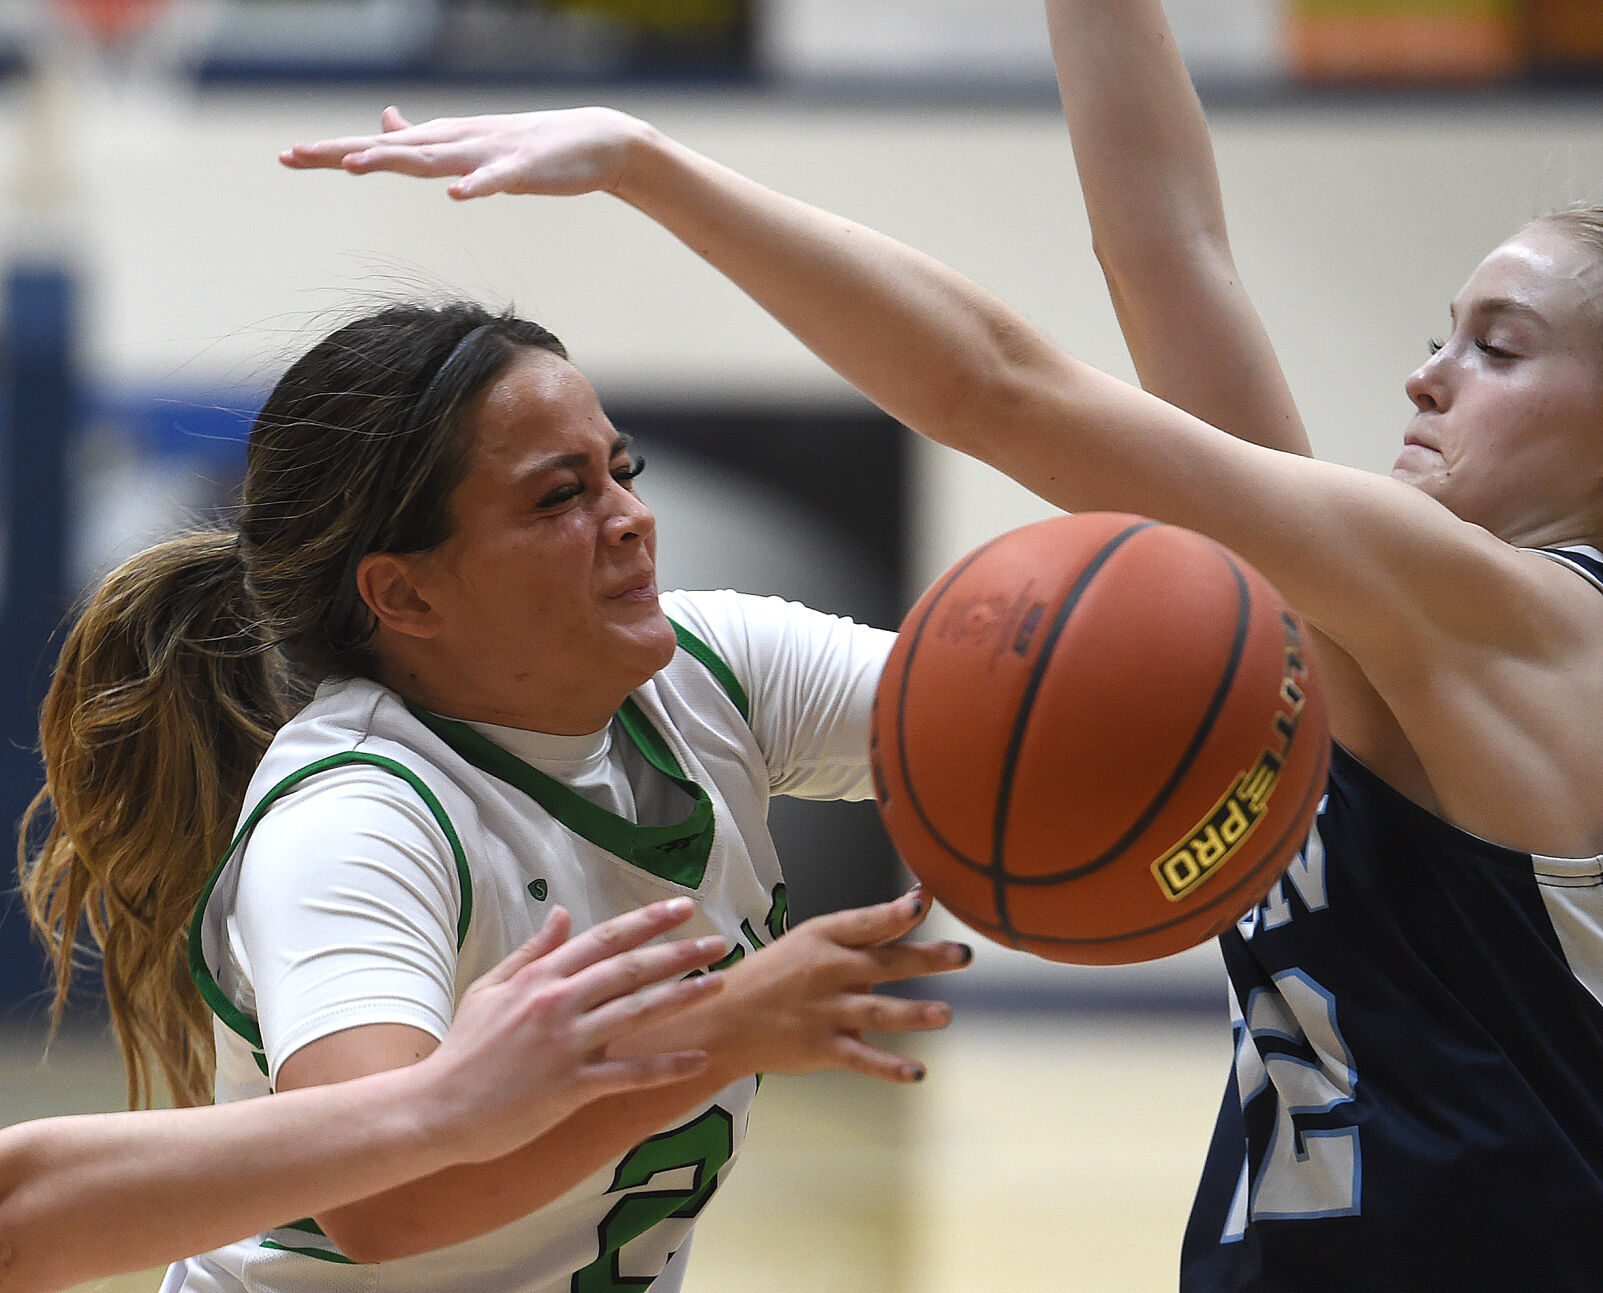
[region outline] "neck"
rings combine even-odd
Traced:
[[[416,660],[396,660],[381,653],[375,679],[412,703],[441,716],[468,722],[479,722],[556,735],[587,735],[605,728],[633,688],[617,683],[605,687],[590,679],[583,689],[559,687],[530,678],[522,690],[485,686],[475,681],[472,669],[454,668],[437,671]]]

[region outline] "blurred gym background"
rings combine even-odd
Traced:
[[[226,510],[242,468],[244,431],[277,371],[346,313],[387,295],[461,293],[516,307],[552,327],[653,462],[642,488],[659,515],[664,586],[736,586],[891,626],[929,580],[971,545],[1048,510],[987,470],[920,443],[859,399],[693,255],[612,199],[450,201],[431,183],[283,171],[275,156],[289,142],[371,129],[388,102],[418,121],[432,115],[602,102],[634,112],[740,170],[904,239],[964,270],[1088,361],[1131,375],[1091,250],[1054,90],[1040,0],[0,0],[0,815],[10,828],[39,784],[34,724],[64,615],[87,582],[170,526]],[[707,1211],[690,1288],[961,1293],[984,1286],[1151,1291],[1173,1286],[1181,1228],[1229,1055],[1221,973],[1212,947],[1146,967],[1074,971],[982,946],[974,970],[938,985],[960,1008],[951,1030],[917,1045],[931,1072],[922,1089],[896,1092],[840,1076],[765,1083],[744,1165]],[[1603,8],[1599,0],[1168,0],[1171,20],[1210,111],[1239,259],[1324,456],[1377,471],[1389,467],[1408,410],[1401,388],[1475,261],[1525,219],[1576,200],[1603,201]],[[0,903],[0,1121],[119,1106],[121,1070],[91,1001],[44,1058],[42,965],[8,891]],[[903,880],[869,808],[784,806],[777,822],[801,915],[896,892]],[[101,1285],[125,1293],[156,1287],[150,1274]]]

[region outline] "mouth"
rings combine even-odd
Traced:
[[[1403,447],[1418,447],[1436,453],[1441,453],[1440,445],[1435,436],[1421,431],[1415,426],[1411,425],[1406,430],[1403,439]]]
[[[620,601],[656,601],[657,591],[654,570],[646,570],[635,575],[617,586],[609,595],[609,600]]]

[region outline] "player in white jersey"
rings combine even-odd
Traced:
[[[528,321],[454,304],[391,307],[340,328],[289,368],[253,428],[238,534],[191,534],[140,554],[92,602],[59,665],[41,727],[55,821],[24,876],[31,914],[55,944],[63,993],[77,924],[86,918],[103,945],[110,1000],[135,1083],[157,1062],[181,1099],[210,1095],[210,1009],[218,1014],[216,1091],[223,1099],[321,1085],[415,1062],[436,1048],[467,985],[562,903],[581,928],[660,897],[689,896],[699,908],[689,928],[729,942],[720,992],[612,1047],[619,1054],[705,1050],[706,1068],[676,1082],[598,1100],[505,1158],[438,1173],[173,1267],[168,1287],[197,1289],[404,1288],[504,1290],[678,1288],[692,1223],[737,1148],[757,1072],[847,1068],[892,1081],[918,1081],[923,1067],[862,1037],[945,1025],[946,1006],[874,994],[875,986],[966,964],[961,945],[902,942],[924,913],[921,896],[816,918],[786,933],[784,889],[763,818],[769,794],[867,795],[867,711],[887,635],[773,603],[720,595],[658,600],[654,520],[632,487],[640,466],[555,338]],[[193,996],[176,984],[181,968],[195,973]]]
[[[366,679],[331,682],[277,734],[248,791],[242,836],[197,917],[194,966],[219,1018],[217,1098],[242,1100],[271,1091],[285,1059],[328,1032],[369,1023],[402,1023],[443,1035],[461,990],[559,903],[586,923],[675,895],[694,894],[698,910],[689,932],[723,934],[735,961],[772,943],[785,928],[785,881],[764,824],[771,790],[827,799],[871,794],[863,752],[866,714],[891,635],[778,601],[726,593],[663,595],[682,646],[668,666],[628,697],[617,724],[593,734],[559,736],[452,720],[411,708],[393,692]],[[675,1288],[694,1219],[739,1150],[756,1081],[745,1075],[644,1145],[606,1164],[550,1204],[471,1242],[384,1264],[386,1290],[450,1288],[469,1269],[480,1293],[600,1287],[659,1275],[654,1288]],[[174,1267],[167,1288],[281,1288],[319,1277],[339,1285],[348,1259],[316,1229],[300,1222]]]
[[[378,133],[295,147],[288,164],[452,177],[451,194],[610,192],[658,221],[740,285],[864,393],[913,430],[984,459],[1063,508],[1137,513],[1204,532],[1258,565],[1309,622],[1339,748],[1319,831],[1282,886],[1223,943],[1243,1016],[1237,1066],[1186,1253],[1186,1285],[1199,1289],[1596,1288],[1603,1247],[1588,1220],[1603,1209],[1603,1110],[1594,1076],[1603,1062],[1603,948],[1595,899],[1603,850],[1603,601],[1597,594],[1603,526],[1603,208],[1577,208],[1533,221],[1486,256],[1452,304],[1449,334],[1405,385],[1415,409],[1389,480],[1311,459],[1297,410],[1231,261],[1202,122],[1154,0],[1052,0],[1065,95],[1116,302],[1142,376],[1180,408],[1069,357],[974,284],[908,248],[740,177],[632,119],[601,109],[443,120],[412,127],[391,110]]]

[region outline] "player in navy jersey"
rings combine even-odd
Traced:
[[[380,133],[296,146],[287,164],[453,177],[451,196],[609,191],[666,227],[749,293],[845,377],[911,429],[991,463],[1063,508],[1131,511],[1208,533],[1257,564],[1310,622],[1339,744],[1324,811],[1303,857],[1223,946],[1242,1023],[1235,1072],[1187,1241],[1182,1284],[1189,1289],[1592,1289],[1603,1280],[1603,809],[1603,598],[1596,583],[1603,523],[1603,211],[1570,211],[1534,222],[1489,254],[1454,301],[1447,337],[1406,385],[1416,409],[1390,479],[1315,461],[1282,373],[1232,264],[1205,126],[1156,0],[1053,0],[1050,15],[1087,202],[1144,393],[1072,359],[974,284],[915,251],[740,177],[628,117],[601,109],[408,123],[391,109]]]
[[[1307,847],[1262,904],[1221,940],[1236,1027],[1236,1058],[1183,1246],[1184,1290],[1596,1288],[1603,1258],[1603,1087],[1596,1081],[1603,1044],[1599,798],[1587,785],[1588,756],[1568,753],[1594,713],[1584,686],[1568,697],[1562,676],[1598,649],[1594,641],[1532,643],[1526,617],[1556,604],[1555,634],[1590,615],[1599,595],[1596,502],[1545,475],[1568,453],[1582,474],[1602,461],[1603,221],[1581,211],[1535,226],[1493,254],[1455,304],[1452,331],[1407,386],[1418,411],[1393,474],[1518,547],[1582,544],[1536,557],[1493,546],[1458,565],[1462,528],[1430,553],[1464,600],[1433,625],[1414,626],[1321,619],[1320,661],[1334,680],[1335,749],[1327,797]],[[1143,384],[1209,422],[1268,446],[1308,454],[1300,417],[1231,257],[1208,131],[1158,0],[1047,0],[1058,77],[1097,251]],[[1505,569],[1539,593],[1507,618],[1477,614],[1468,599],[1493,595]],[[1546,385],[1573,398],[1540,407]]]

